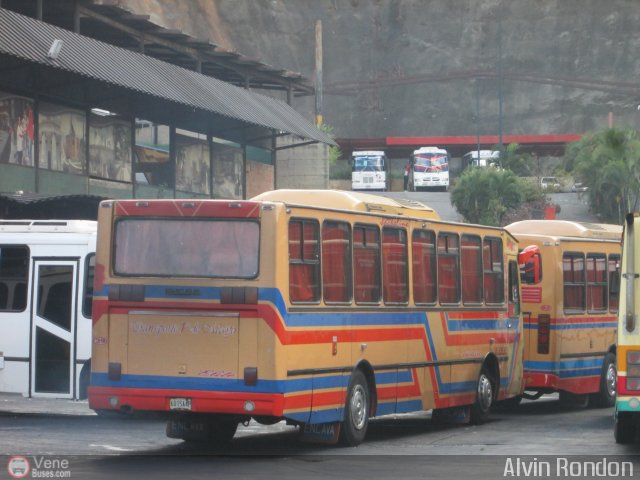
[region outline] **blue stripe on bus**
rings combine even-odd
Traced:
[[[287,413],[286,417],[302,422],[315,424],[318,423],[324,423],[341,422],[344,418],[344,408],[330,408],[325,410],[310,411],[310,415],[304,412]],[[421,411],[423,407],[421,400],[408,400],[405,401],[378,403],[376,411],[376,417],[401,413],[407,413]]]
[[[599,358],[572,359],[556,361],[524,361],[524,370],[533,373],[557,373],[562,378],[566,378],[592,376],[597,376],[601,374],[604,358],[598,357]]]
[[[105,387],[172,389],[211,391],[230,391],[264,393],[293,393],[303,391],[340,388],[346,387],[350,378],[350,374],[307,377],[295,379],[281,380],[258,380],[256,386],[251,387],[244,385],[244,381],[239,379],[227,379],[144,375],[123,375],[119,381],[110,381],[106,373],[92,373],[91,380],[91,385]],[[396,382],[413,382],[411,371],[389,372],[375,373],[376,383],[379,386],[395,385]]]
[[[279,289],[275,288],[259,288],[258,293],[258,300],[273,303],[287,327],[297,327],[310,326],[321,327],[344,326],[393,325],[414,325],[424,323],[425,312],[409,312],[405,313],[391,312],[372,313],[344,312],[337,313],[327,312],[288,313],[286,305]],[[200,287],[180,286],[175,288],[181,291],[190,289],[198,293],[191,295],[173,295],[167,294],[167,290],[171,290],[175,286],[169,285],[145,285],[145,295],[146,299],[201,300],[220,301],[220,287]],[[446,317],[447,325],[450,332],[461,332],[493,330],[509,330],[507,326],[508,320],[502,320],[481,318],[475,319],[453,319]],[[109,285],[105,285],[101,290],[93,294],[99,297],[108,297]],[[512,328],[515,319],[511,319]]]
[[[312,424],[328,423],[341,422],[344,417],[344,408],[333,408],[325,410],[311,411],[310,416],[307,414],[306,420],[297,420]],[[291,414],[287,413],[285,416],[288,418],[298,419],[303,417],[299,414]]]

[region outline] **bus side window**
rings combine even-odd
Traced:
[[[609,286],[609,310],[613,313],[618,312],[620,287],[620,255],[609,255],[608,260]]]

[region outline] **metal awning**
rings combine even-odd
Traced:
[[[135,52],[104,43],[5,9],[0,8],[0,54],[59,71],[63,71],[102,83],[118,87],[186,107],[200,115],[210,113],[243,123],[297,136],[309,140],[335,145],[334,141],[295,110],[282,101],[246,90],[202,74],[166,63],[160,60]],[[62,46],[56,58],[49,58],[48,53],[55,40],[62,40]]]
[[[13,193],[0,193],[0,218],[5,219],[75,219],[96,220],[99,203],[108,198],[102,196],[85,194],[69,195],[45,194],[26,192],[15,192]]]

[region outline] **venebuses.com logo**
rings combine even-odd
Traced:
[[[21,479],[27,477],[30,471],[30,464],[28,460],[24,457],[20,456],[14,456],[9,459],[8,463],[7,468],[9,474],[12,478]]]
[[[22,456],[13,456],[9,458],[7,465],[7,470],[10,476],[15,479],[32,478],[71,478],[70,463],[68,459],[50,458],[40,456],[34,456],[29,458]]]

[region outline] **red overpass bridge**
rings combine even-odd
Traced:
[[[358,139],[336,139],[344,158],[348,158],[353,150],[384,150],[389,158],[408,158],[412,151],[422,146],[436,146],[447,149],[453,157],[461,157],[469,151],[479,149],[491,149],[499,143],[499,135],[470,135],[466,136],[422,136],[390,137]],[[537,156],[552,156],[559,157],[563,155],[567,143],[578,141],[583,135],[578,133],[563,134],[513,135],[503,135],[503,145],[518,143],[521,147],[521,151],[533,154]]]

